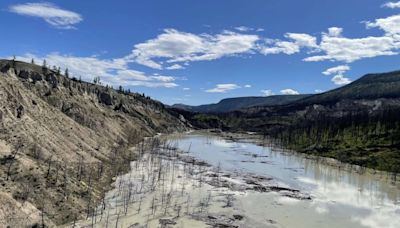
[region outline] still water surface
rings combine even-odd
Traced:
[[[245,215],[263,224],[267,221],[273,221],[274,226],[281,227],[357,227],[400,228],[400,186],[393,183],[391,179],[384,176],[373,175],[369,173],[362,174],[352,171],[348,171],[307,158],[300,154],[257,145],[249,140],[233,141],[222,137],[199,134],[189,134],[169,139],[181,150],[187,151],[196,157],[216,166],[220,165],[223,170],[257,174],[273,178],[276,183],[309,193],[313,198],[311,202],[283,197],[277,193],[257,193],[253,192],[247,193],[237,202]]]

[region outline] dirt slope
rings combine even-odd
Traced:
[[[145,136],[150,136],[160,132],[182,131],[187,128],[185,123],[165,109],[163,104],[137,94],[120,92],[101,86],[83,82],[65,77],[54,71],[26,63],[1,60],[0,66],[0,227],[8,225],[20,227],[21,220],[27,224],[41,224],[42,212],[44,221],[48,226],[68,222],[90,210],[108,187],[112,177],[126,169],[129,160],[134,159],[135,155],[128,150],[128,146],[139,142]],[[26,210],[20,210],[22,204]]]

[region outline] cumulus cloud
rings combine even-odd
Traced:
[[[180,31],[173,29],[165,29],[163,33],[159,35],[154,39],[151,39],[143,43],[136,44],[131,54],[125,58],[128,61],[137,63],[155,69],[163,69],[163,63],[186,63],[196,61],[206,61],[218,59],[226,56],[230,56],[247,53],[250,53],[255,50],[256,43],[260,38],[256,35],[249,35],[226,31],[216,35],[204,34],[199,35]]]
[[[351,84],[351,80],[350,79],[345,77],[342,75],[338,75],[334,76],[331,80],[335,84],[340,86],[349,84],[350,82]]]
[[[261,90],[260,92],[265,96],[270,96],[275,95],[272,90]]]
[[[400,8],[400,1],[398,2],[388,2],[383,5],[383,7],[391,8],[392,9],[396,8]]]
[[[343,32],[343,28],[335,27],[330,27],[332,28],[328,28],[328,33],[327,35],[331,37],[337,37],[341,36],[342,32]]]
[[[174,81],[177,79],[171,76],[159,75],[148,75],[143,72],[130,69],[127,65],[127,63],[121,59],[99,59],[95,57],[81,57],[66,55],[62,55],[55,53],[44,56],[37,56],[32,54],[28,54],[21,56],[17,56],[17,59],[28,62],[33,58],[37,62],[41,62],[45,59],[50,66],[58,66],[64,69],[68,68],[72,77],[80,77],[86,81],[92,81],[94,77],[101,76],[101,81],[105,84],[116,86],[122,85],[123,86],[140,86],[156,88],[157,87],[161,87],[170,88],[178,86]]]
[[[282,94],[287,95],[297,95],[300,93],[298,91],[291,89],[284,89],[280,91]]]
[[[370,36],[354,38],[350,38],[343,36],[343,28],[337,27],[328,28],[328,32],[323,32],[321,36],[321,40],[318,44],[316,37],[303,33],[285,33],[286,40],[276,39],[264,39],[264,42],[258,42],[257,46],[260,53],[265,55],[272,54],[284,54],[291,55],[301,52],[304,48],[309,51],[305,54],[310,55],[303,60],[308,62],[327,61],[337,61],[349,63],[366,58],[371,58],[381,56],[397,55],[400,48],[400,15],[395,15],[384,18],[380,18],[373,21],[364,22],[367,28],[378,28],[385,33],[380,36]]]
[[[323,90],[317,89],[313,92],[318,93],[323,93],[325,91]]]
[[[253,86],[251,85],[248,84],[244,85],[244,88],[251,88]]]
[[[177,64],[174,64],[170,66],[165,69],[172,70],[174,70],[182,69],[186,68],[181,65]]]
[[[59,8],[59,7],[51,3],[25,3],[23,4],[19,4],[13,5],[9,7],[9,11],[17,14],[26,16],[37,17],[44,19],[48,23],[56,28],[63,29],[75,29],[74,25],[82,21],[83,19],[81,15],[75,12]]]
[[[397,55],[396,49],[400,47],[399,41],[390,36],[386,36],[376,37],[372,36],[361,38],[349,38],[338,36],[333,36],[332,31],[327,34],[323,34],[321,42],[319,45],[319,50],[325,53],[324,55],[318,55],[305,58],[304,61],[313,62],[327,60],[340,61],[350,63],[364,58],[368,58],[387,55]],[[333,33],[336,35],[338,33]]]
[[[186,87],[182,89],[185,91],[189,91],[191,89],[187,87]]]
[[[366,22],[367,29],[368,28],[378,28],[384,31],[389,35],[398,34],[400,34],[400,13],[399,15],[395,15],[385,18],[381,18],[377,19],[373,22]],[[399,42],[399,37],[397,37],[397,41]],[[396,47],[399,48],[399,46]]]
[[[321,72],[325,75],[334,75],[331,80],[335,84],[341,86],[341,85],[345,85],[351,83],[351,80],[348,78],[344,76],[344,73],[350,70],[350,67],[347,65],[340,65],[335,67],[329,68],[323,72]]]
[[[329,68],[323,72],[321,72],[325,75],[340,74],[346,73],[345,72],[350,70],[350,67],[347,65],[340,65],[335,67]]]
[[[264,44],[259,45],[259,49],[261,53],[265,55],[272,54],[278,54],[283,53],[289,55],[291,55],[300,52],[301,48],[305,47],[310,48],[314,48],[318,47],[316,37],[314,37],[310,35],[302,33],[287,33],[286,32],[285,37],[291,41],[287,41],[277,40],[266,39],[266,43]]]
[[[223,93],[240,88],[241,88],[241,87],[235,84],[217,84],[214,88],[206,90],[206,92],[211,93]]]

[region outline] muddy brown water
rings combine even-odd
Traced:
[[[388,175],[382,174],[378,175],[367,172],[362,173],[348,170],[312,159],[307,158],[302,154],[291,152],[286,152],[270,146],[261,146],[249,140],[233,140],[216,135],[194,133],[174,136],[169,139],[170,143],[182,150],[197,158],[205,161],[214,166],[220,166],[222,170],[261,175],[273,178],[277,185],[290,187],[308,193],[312,196],[312,200],[299,200],[285,197],[276,193],[265,193],[249,192],[240,196],[236,206],[240,208],[243,214],[262,224],[280,227],[380,227],[396,228],[400,227],[400,186]]]

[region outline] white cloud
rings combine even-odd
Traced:
[[[400,1],[398,2],[388,2],[383,5],[383,7],[391,8],[392,9],[396,8],[400,8]]]
[[[124,60],[120,59],[113,59],[109,60],[105,59],[99,59],[95,57],[79,57],[54,53],[44,56],[37,56],[32,54],[28,54],[21,56],[17,56],[17,59],[28,62],[33,58],[37,63],[41,63],[45,58],[49,66],[58,66],[64,69],[68,67],[71,77],[81,77],[83,80],[91,82],[93,78],[99,76],[104,84],[107,84],[115,86],[140,86],[156,88],[157,87],[161,87],[170,88],[178,86],[174,81],[176,80],[174,77],[161,75],[147,75],[143,72],[130,69],[129,68]]]
[[[328,33],[327,35],[331,37],[337,37],[341,36],[342,32],[343,32],[343,28],[335,27],[330,27],[332,28],[328,28]]]
[[[341,61],[349,63],[360,59],[388,55],[397,55],[396,49],[400,47],[399,41],[390,36],[386,36],[376,37],[371,36],[362,38],[348,38],[336,36],[331,35],[337,35],[338,33],[330,31],[329,34],[323,34],[321,43],[319,45],[319,50],[325,53],[325,55],[320,55],[308,57],[303,60],[305,61],[312,62],[328,60],[337,61]]]
[[[351,83],[351,80],[350,79],[345,77],[342,75],[338,75],[334,76],[331,80],[333,82],[337,85],[341,86],[344,85]]]
[[[170,76],[161,76],[157,75],[159,76],[152,76],[148,78],[150,78],[158,81],[165,82],[170,82],[175,81],[175,78]]]
[[[206,92],[211,93],[223,93],[240,88],[241,88],[241,87],[235,84],[217,84],[215,87],[215,88],[210,89],[206,90]]]
[[[323,93],[325,91],[323,90],[317,89],[316,88],[315,93]]]
[[[350,67],[347,65],[340,65],[335,67],[329,68],[323,72],[321,72],[325,75],[334,75],[331,80],[335,84],[341,86],[341,85],[345,85],[351,83],[351,80],[343,75],[350,70]]]
[[[395,15],[385,18],[376,19],[374,22],[366,22],[367,29],[368,28],[379,28],[386,32],[387,34],[391,35],[396,34],[400,34],[400,13],[399,15]],[[399,41],[399,39],[397,36],[397,41]],[[399,47],[400,46],[396,47],[399,48]]]
[[[273,54],[284,54],[291,55],[300,52],[304,48],[309,50],[307,54],[312,55],[305,58],[304,61],[311,62],[331,60],[329,61],[338,61],[350,63],[361,59],[382,56],[397,55],[400,48],[400,14],[378,19],[372,22],[365,22],[367,28],[378,28],[385,32],[382,36],[370,36],[355,38],[350,38],[342,36],[343,29],[339,27],[329,27],[327,32],[322,33],[320,43],[317,42],[317,38],[308,34],[300,33],[286,33],[284,37],[288,40],[264,39],[264,43],[258,42],[257,44],[259,52],[264,55]],[[313,55],[310,53],[316,53],[320,53]]]
[[[48,23],[53,26],[57,28],[64,29],[71,29],[75,28],[74,25],[82,21],[83,19],[81,15],[77,13],[59,8],[59,7],[51,3],[27,3],[21,4],[13,5],[9,7],[9,11],[21,15],[36,17],[42,18]]]
[[[321,72],[325,75],[340,74],[344,74],[345,72],[350,70],[350,67],[347,65],[338,65],[340,66],[333,67],[328,69],[323,72]]]
[[[136,44],[131,54],[124,58],[130,62],[134,62],[156,69],[163,69],[163,63],[186,63],[194,61],[202,61],[213,60],[228,56],[247,53],[252,53],[256,47],[256,42],[260,38],[256,35],[248,35],[225,31],[222,33],[215,35],[204,34],[198,35],[180,31],[173,29],[165,29],[163,33],[159,35],[154,39],[149,40],[143,43]]]
[[[182,89],[185,91],[189,91],[191,89],[187,87],[186,87]]]
[[[280,91],[282,94],[287,95],[297,95],[300,93],[298,91],[291,89],[284,89]]]
[[[289,55],[291,55],[299,52],[300,50],[299,46],[292,42],[284,41],[272,41],[273,45],[271,46],[269,46],[261,47],[260,52],[265,55],[272,54],[279,54],[283,53]],[[267,41],[267,43],[271,43],[271,41]]]
[[[186,68],[178,64],[174,64],[166,68],[168,70],[174,70],[182,69]]]
[[[245,87],[243,88],[251,88],[253,86],[248,84],[243,86]]]
[[[272,90],[261,90],[260,92],[265,96],[270,96],[275,95]]]
[[[310,35],[302,33],[287,33],[285,36],[286,38],[294,40],[294,41],[298,46],[303,47],[317,47],[317,38]]]
[[[239,27],[235,27],[235,29],[241,32],[246,32],[254,30],[255,29],[245,26],[237,26]]]
[[[278,54],[283,53],[289,55],[291,55],[300,52],[300,49],[304,47],[309,48],[317,48],[318,46],[316,37],[311,36],[307,34],[301,33],[287,33],[286,32],[285,37],[291,41],[273,40],[267,39],[265,44],[263,44],[259,45],[260,52],[265,55],[272,54]]]

